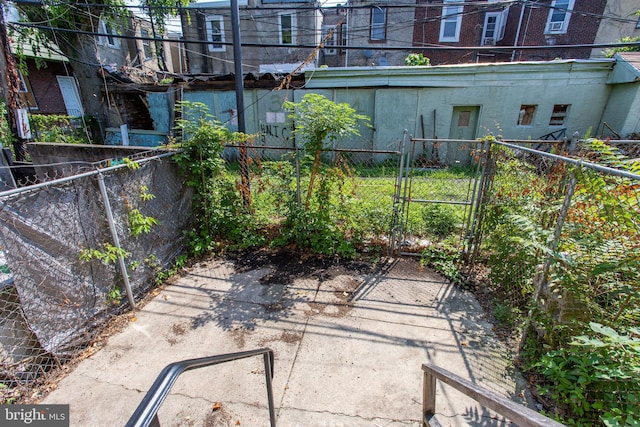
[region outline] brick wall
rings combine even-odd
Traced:
[[[566,33],[562,34],[545,34],[545,28],[552,5],[552,0],[542,0],[536,7],[526,7],[522,23],[518,44],[528,46],[593,44],[600,22],[596,15],[601,15],[604,11],[606,4],[606,0],[576,0]],[[515,60],[552,60],[556,58],[571,58],[584,59],[589,58],[591,52],[589,48],[581,49],[570,48],[560,49],[518,51]],[[511,7],[505,37],[501,44],[508,45],[513,45],[517,31],[520,14],[520,6]]]
[[[28,76],[24,76],[28,79],[37,104],[37,109],[33,109],[32,112],[42,114],[66,114],[66,109],[58,83],[56,76],[68,76],[67,72],[61,62],[48,62],[46,68],[37,68],[34,60],[27,58],[28,72]],[[70,75],[74,72],[68,67]]]
[[[476,5],[464,6],[461,24],[459,42],[439,42],[442,11],[442,6],[416,7],[413,41],[414,46],[435,45],[454,46],[480,46],[483,31],[484,17],[483,9]],[[425,49],[420,51],[430,59],[432,65],[440,65],[477,62],[478,56],[478,51],[462,50],[435,50]],[[426,0],[422,0],[417,4],[424,4]],[[490,60],[494,60],[491,56]]]
[[[603,14],[607,0],[576,0],[566,34],[545,34],[545,28],[553,0],[541,0],[533,7],[527,6],[522,20],[518,44],[530,46],[593,44],[600,22],[597,16]],[[464,6],[459,43],[445,43],[439,41],[440,27],[440,18],[442,14],[442,7],[425,0],[419,0],[418,5],[423,7],[416,7],[413,41],[414,46],[435,45],[458,46],[480,46],[486,6],[477,4]],[[492,61],[499,62],[511,60],[511,52],[446,51],[423,49],[422,53],[430,58],[433,65]],[[518,51],[514,60],[552,60],[556,58],[589,58],[591,52],[589,48],[579,49],[578,48]],[[521,6],[511,6],[504,38],[497,45],[513,47],[520,19]]]

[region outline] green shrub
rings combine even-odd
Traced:
[[[590,323],[592,334],[575,337],[570,346],[549,352],[534,366],[549,383],[539,389],[541,393],[551,397],[560,407],[556,417],[571,425],[584,426],[600,425],[611,426],[636,426],[640,425],[640,361],[640,328],[632,328],[620,333],[611,328],[595,323]]]
[[[54,115],[32,114],[30,118],[31,127],[34,134],[34,139],[40,142],[67,143],[70,144],[90,144],[91,142],[85,128],[86,123],[78,124],[78,118],[63,115]]]

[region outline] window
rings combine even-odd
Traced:
[[[482,39],[482,45],[495,45],[496,39],[496,29],[498,21],[498,15],[494,13],[488,13],[485,18],[484,33]]]
[[[463,6],[443,6],[442,11],[442,17],[440,29],[440,42],[459,42],[460,27],[462,16]],[[453,0],[445,0],[445,4],[452,1]]]
[[[205,19],[206,24],[207,40],[212,43],[208,44],[208,51],[216,52],[225,51],[224,38],[224,24],[223,17],[219,15],[208,15]]]
[[[27,93],[28,91],[27,85],[23,75],[21,71],[18,70],[19,78],[19,85],[18,92],[21,93]]]
[[[508,16],[509,8],[507,7],[506,9],[500,12],[493,12],[487,13],[486,12],[482,38],[482,45],[495,45],[497,41],[503,40]]]
[[[22,73],[18,69],[19,81],[19,86],[18,90],[20,99],[27,105],[29,109],[33,110],[37,110],[38,106],[29,83],[28,79],[25,78]]]
[[[149,36],[149,32],[145,29],[141,29],[141,36],[142,40],[141,41],[143,48],[143,50],[144,60],[152,58],[151,43],[149,39],[148,41]]]
[[[517,121],[518,126],[528,126],[532,125],[534,116],[536,109],[536,105],[521,105],[518,117],[518,123]]]
[[[567,30],[571,13],[570,12],[573,8],[575,0],[554,0],[551,5],[545,33],[550,34],[562,34],[567,32]]]
[[[469,127],[471,114],[471,111],[461,111],[459,112],[458,121],[458,127]]]
[[[105,35],[98,36],[98,44],[107,46],[115,49],[119,48],[119,39],[116,37],[117,33],[113,27],[111,23],[106,23],[101,17],[99,24],[99,32]]]
[[[295,44],[295,30],[296,24],[295,20],[296,16],[294,13],[287,12],[279,14],[279,30],[280,44],[289,45]]]
[[[322,30],[322,40],[324,43],[325,48],[324,49],[324,55],[336,55],[336,48],[337,42],[336,44],[338,33],[338,27],[332,26],[323,25]]]
[[[370,23],[370,41],[375,42],[382,42],[386,40],[387,20],[387,9],[382,7],[375,6],[371,8]]]
[[[344,23],[339,25],[339,45],[345,48],[348,44],[348,29],[347,25]],[[341,49],[339,53],[344,54],[346,51],[346,49]]]
[[[565,124],[565,121],[568,113],[569,105],[567,104],[556,104],[554,106],[552,114],[548,125],[556,125],[560,126]]]

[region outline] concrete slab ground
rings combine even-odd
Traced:
[[[422,398],[422,363],[431,362],[511,399],[523,401],[524,391],[503,345],[495,337],[474,296],[457,288],[430,270],[422,270],[415,259],[384,259],[374,271],[331,263],[321,268],[289,274],[267,257],[260,263],[245,266],[230,260],[212,259],[192,267],[182,277],[166,287],[135,316],[137,320],[109,339],[105,347],[78,365],[42,403],[70,403],[71,426],[111,426],[124,425],[164,366],[178,360],[270,347],[275,353],[274,397],[278,426],[420,426]],[[264,370],[261,356],[183,373],[159,413],[162,426],[269,426]],[[442,383],[437,390],[437,412],[443,425],[501,426],[510,424]],[[288,263],[304,262],[289,258]]]

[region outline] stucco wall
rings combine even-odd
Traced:
[[[406,23],[413,23],[415,16],[415,5],[405,8],[387,8],[386,41],[370,41],[371,8],[376,6],[358,8],[359,6],[370,5],[370,1],[357,0],[349,2],[354,8],[350,9],[348,21],[348,46],[368,46],[371,50],[349,50],[347,62],[348,66],[397,66],[404,65],[404,58],[411,52],[413,36],[413,26]],[[407,51],[389,51],[379,50],[387,46],[407,46]]]
[[[479,111],[476,138],[491,133],[507,139],[536,139],[545,134],[565,128],[568,137],[577,131],[582,135],[590,128],[595,131],[599,126],[613,86],[606,83],[614,64],[608,61],[595,62],[559,61],[548,63],[513,63],[467,66],[425,67],[320,69],[307,74],[306,90],[287,91],[246,90],[245,96],[247,132],[258,134],[259,144],[292,146],[291,125],[281,107],[285,99],[298,101],[308,92],[319,93],[337,102],[348,102],[358,113],[370,116],[372,128],[361,127],[362,136],[341,142],[341,146],[381,150],[396,149],[405,129],[413,136],[429,138],[435,135],[440,139],[449,138],[454,107],[467,106],[478,107]],[[203,102],[210,107],[212,113],[224,122],[230,118],[228,110],[235,105],[235,94],[231,91],[217,92],[185,91],[184,100]],[[636,108],[640,100],[637,88],[620,86],[620,94],[632,91],[631,99],[621,103],[621,110],[611,110],[611,114],[620,116],[624,126],[634,119],[623,108]],[[536,110],[531,124],[526,126],[517,125],[521,105],[536,105]],[[569,105],[565,123],[561,125],[549,125],[555,104]],[[447,149],[444,144],[442,149],[445,154]]]
[[[313,1],[298,1],[293,5],[286,1],[276,2],[272,1],[267,2],[250,0],[247,6],[239,6],[241,43],[256,43],[268,45],[279,45],[279,34],[278,13],[286,11],[288,7],[300,8],[315,5]],[[207,44],[186,43],[186,51],[188,72],[196,74],[201,73],[218,75],[232,73],[234,69],[233,45],[226,45],[223,51],[210,51]],[[281,47],[263,47],[243,46],[242,50],[244,73],[257,72],[262,64],[273,64],[297,63],[305,60],[312,52],[313,48]],[[224,15],[224,41],[229,43],[233,41],[229,7],[202,9],[203,4],[195,4],[188,10],[189,18],[182,16],[182,26],[185,40],[207,40],[205,21],[207,15]],[[319,10],[296,10],[296,28],[294,45],[301,44],[315,46],[320,39]]]
[[[640,3],[636,0],[609,0],[603,13],[607,16],[616,16],[627,20],[623,21],[612,19],[606,19],[601,21],[594,43],[598,44],[605,43],[612,43],[620,40],[625,37],[636,37],[640,36],[640,28],[636,28],[636,24],[639,17],[633,14],[640,9]],[[591,58],[601,58],[605,56],[602,48],[592,49]]]
[[[627,137],[630,133],[640,133],[640,83],[625,83],[616,85],[612,90],[610,98],[603,115],[602,121],[606,123],[623,137]]]

